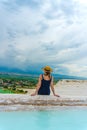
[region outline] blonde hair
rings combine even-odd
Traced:
[[[51,72],[46,70],[44,70],[46,76],[47,75],[50,79],[51,75]]]

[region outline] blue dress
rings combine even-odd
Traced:
[[[42,76],[41,87],[39,88],[38,95],[50,95],[50,85],[52,77],[52,75],[50,79],[51,80],[45,80],[43,76],[43,73]]]

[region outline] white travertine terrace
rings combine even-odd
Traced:
[[[60,81],[57,83],[55,88],[56,90],[60,96],[61,97],[56,97],[51,94],[50,96],[43,96],[39,95],[35,96],[30,96],[30,94],[0,94],[0,111],[8,111],[12,110],[10,111],[21,110],[32,110],[38,108],[38,109],[42,107],[42,109],[58,107],[63,106],[61,107],[66,106],[87,106],[87,81],[80,80],[76,81],[70,80],[62,80],[64,81]]]

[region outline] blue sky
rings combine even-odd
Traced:
[[[68,75],[79,76],[87,77],[87,1],[85,0],[0,0],[0,55],[0,66],[2,66],[12,68],[17,68],[26,71],[30,69],[39,71],[42,67],[46,65],[50,65],[54,70],[54,73],[64,74]]]

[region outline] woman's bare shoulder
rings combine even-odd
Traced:
[[[40,73],[39,78],[42,79],[42,74],[41,75]]]

